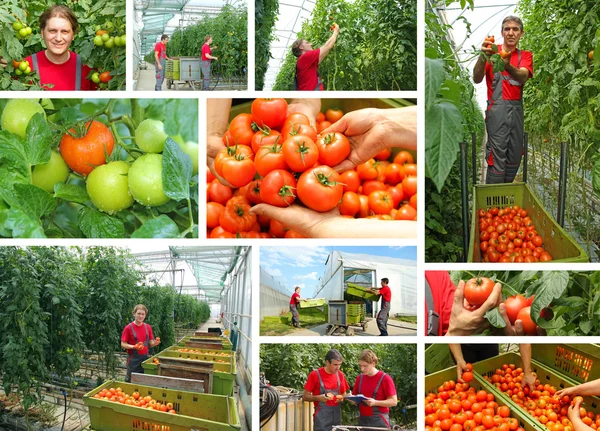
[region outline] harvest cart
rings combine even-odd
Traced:
[[[328,324],[326,332],[326,335],[331,335],[336,332],[340,333],[344,333],[349,336],[354,335],[354,328],[359,328],[365,331],[367,327],[365,304],[364,302],[352,302],[336,300],[330,300],[328,303]]]
[[[167,88],[170,89],[174,85],[176,90],[178,90],[179,80],[183,85],[187,84],[191,89],[196,89],[196,86],[201,86],[201,76],[200,67],[201,57],[181,57],[176,60],[167,60],[166,66],[165,77],[167,81]]]

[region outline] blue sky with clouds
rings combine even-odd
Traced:
[[[280,282],[284,287],[287,293],[292,293],[294,286],[302,286],[302,297],[312,297],[315,291],[320,277],[324,275],[326,268],[325,264],[328,256],[334,250],[350,253],[368,254],[375,256],[385,256],[416,261],[416,247],[394,247],[362,246],[358,247],[344,246],[328,247],[318,246],[304,247],[289,246],[285,247],[260,247],[260,264],[261,268]]]

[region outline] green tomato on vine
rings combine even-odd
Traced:
[[[131,166],[129,173],[129,189],[135,200],[139,203],[145,206],[159,206],[168,202],[169,198],[164,192],[162,174],[162,155],[158,154],[145,154],[137,159]]]
[[[160,120],[146,119],[139,124],[135,132],[136,143],[140,149],[147,153],[160,153],[163,151],[165,143],[168,137],[164,130],[164,125]]]
[[[133,197],[129,191],[128,176],[130,167],[125,161],[114,161],[107,164],[96,167],[89,175],[86,181],[86,189],[90,198],[96,207],[100,210],[107,213],[112,214],[127,208],[133,204]]]
[[[54,187],[56,183],[63,183],[68,179],[69,173],[69,168],[59,153],[55,151],[52,151],[49,163],[36,165],[33,169],[32,176],[32,184],[45,190],[50,193],[54,193]]]
[[[41,113],[45,119],[47,117],[42,106],[34,99],[11,99],[6,105],[1,118],[0,122],[2,129],[15,134],[25,139],[26,137],[26,130],[30,120],[37,113]]]

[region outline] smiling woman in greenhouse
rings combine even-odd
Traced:
[[[133,372],[140,373],[144,373],[142,363],[149,358],[149,347],[154,347],[160,344],[160,338],[154,339],[152,328],[149,324],[144,323],[148,310],[143,304],[137,304],[133,311],[134,321],[130,323],[124,328],[121,339],[121,347],[127,350],[128,356],[127,365],[126,382],[131,382],[131,375]]]

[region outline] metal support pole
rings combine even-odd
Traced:
[[[477,167],[476,146],[476,134],[472,132],[472,163],[473,181],[473,185],[477,184],[477,171],[478,173]]]
[[[568,142],[562,142],[561,145],[560,171],[559,182],[558,205],[557,221],[561,227],[564,227],[564,217],[566,205],[567,170],[568,162]]]
[[[524,153],[523,160],[523,182],[527,183],[527,178],[528,174],[527,170],[528,162],[528,133],[524,133],[524,145],[523,149]]]
[[[468,260],[469,237],[470,233],[469,229],[468,210],[468,178],[467,155],[466,157],[467,150],[467,146],[466,142],[460,142],[460,159],[461,181],[461,194],[462,208],[463,234],[464,262]]]

